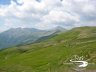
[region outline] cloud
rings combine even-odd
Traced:
[[[43,16],[43,18],[42,19],[47,22],[51,22],[49,23],[54,22],[65,22],[65,23],[69,21],[73,21],[78,22],[79,20],[79,16],[77,15],[73,15],[65,11],[66,12],[59,10],[54,10],[50,11],[48,15]]]
[[[54,27],[59,25],[64,27],[69,28],[77,26],[94,26],[92,25],[96,26],[96,0],[61,0],[63,1],[59,0],[17,0],[16,2],[12,0],[10,1],[12,2],[8,5],[0,5],[0,18],[2,19],[3,23],[2,22],[2,27],[0,27],[1,28],[5,28],[5,30],[7,26],[7,28],[18,27],[33,27],[41,29],[46,29]],[[0,23],[1,25],[1,21]]]

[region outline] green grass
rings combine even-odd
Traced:
[[[89,59],[88,63],[89,62],[96,63],[96,27],[81,27],[79,28],[75,28],[71,30],[64,33],[58,35],[47,40],[43,42],[32,44],[21,46],[14,47],[5,49],[0,51],[0,72],[70,72],[71,66],[69,65],[65,65],[62,63],[67,62],[68,62],[70,58],[74,55],[85,56],[85,59]],[[91,69],[94,70],[96,69],[96,65],[91,65],[93,66],[88,66],[87,70]]]

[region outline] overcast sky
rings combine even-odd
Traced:
[[[47,29],[55,27],[59,25],[60,26],[62,26],[66,28],[70,28],[80,26],[96,26],[96,0],[0,0],[0,32],[1,32],[7,29],[11,28],[24,27],[22,28],[26,27],[30,27],[42,29]]]

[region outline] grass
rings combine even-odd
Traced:
[[[0,51],[0,72],[71,72],[72,66],[63,64],[64,62],[68,62],[73,55],[85,56],[85,59],[89,59],[88,63],[89,62],[96,63],[96,27],[81,27],[79,28],[75,28],[71,30],[64,33],[58,35],[47,40],[43,42],[32,44],[21,46],[14,47],[5,49]],[[96,69],[96,65],[92,65],[88,66],[87,70],[94,70]]]

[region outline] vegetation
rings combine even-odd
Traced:
[[[84,56],[86,60],[91,63],[96,63],[96,27],[77,27],[79,28],[75,28],[64,33],[62,33],[51,38],[47,40],[37,43],[26,45],[21,46],[17,46],[10,48],[4,49],[0,51],[0,72],[72,72],[72,67],[69,65],[64,64],[65,62],[69,62],[70,58],[74,55]],[[89,65],[87,68],[87,70],[94,70],[96,69],[96,65],[95,64],[93,65]]]

